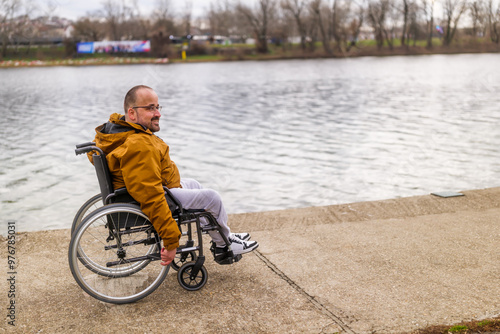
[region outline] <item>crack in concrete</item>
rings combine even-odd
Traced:
[[[344,332],[351,334],[357,334],[337,316],[326,307],[309,294],[302,288],[277,267],[268,259],[261,253],[256,250],[254,252],[260,260],[264,262],[272,271],[294,288],[297,291],[304,296],[319,310],[328,317],[339,326],[341,327]]]

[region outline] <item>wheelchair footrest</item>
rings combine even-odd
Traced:
[[[221,265],[227,265],[235,263],[233,262],[237,262],[242,258],[241,254],[234,255],[232,251],[228,251],[226,247],[224,252],[216,254],[216,247],[214,243],[212,241],[210,249],[214,257],[215,262]]]
[[[229,256],[223,259],[217,260],[219,259],[215,259],[216,263],[220,264],[221,265],[227,265],[235,263],[233,262],[237,262],[243,257],[241,256],[243,255],[239,254],[234,256]]]

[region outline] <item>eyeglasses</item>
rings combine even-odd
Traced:
[[[162,110],[162,106],[157,105],[159,106],[149,105],[151,106],[136,106],[132,107],[132,109],[141,108],[147,109],[148,111],[153,112],[156,110],[160,111]]]

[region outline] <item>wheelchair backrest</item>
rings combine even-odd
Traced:
[[[106,204],[106,198],[114,192],[111,175],[108,168],[107,161],[104,154],[99,154],[93,153],[93,161],[101,192],[101,194],[104,204]]]
[[[94,152],[92,156],[95,169],[104,205],[111,203],[121,202],[122,203],[137,203],[132,196],[130,196],[125,188],[114,190],[112,180],[112,176],[109,170],[105,153],[92,142],[76,145],[75,152],[77,155],[89,152]],[[176,215],[183,210],[181,204],[166,187],[164,187],[166,200],[173,215]]]

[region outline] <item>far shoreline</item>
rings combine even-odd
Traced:
[[[357,48],[347,54],[345,53],[337,52],[332,55],[328,55],[323,52],[305,53],[296,52],[290,53],[246,55],[239,55],[195,56],[188,56],[185,60],[177,58],[132,57],[117,57],[75,58],[44,60],[0,60],[0,68],[30,68],[64,66],[92,66],[115,65],[140,65],[148,64],[152,65],[167,64],[181,64],[213,62],[256,61],[287,60],[341,59],[368,57],[414,56],[433,55],[479,54],[496,54],[500,53],[500,45],[487,44],[489,45],[481,45],[464,47],[456,46],[449,47],[437,46],[430,49],[425,47],[407,47],[409,48],[396,47],[392,49],[386,48],[381,49],[369,47]]]

